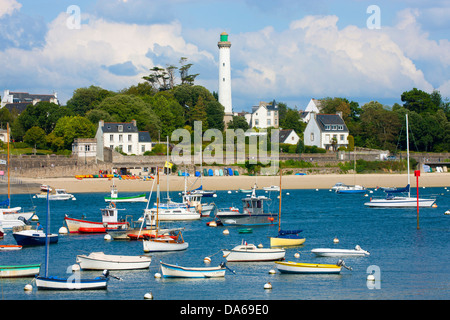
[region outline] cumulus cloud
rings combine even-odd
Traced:
[[[15,0],[0,0],[0,18],[6,15],[10,15],[16,10],[20,9],[23,6]]]
[[[312,97],[341,96],[354,97],[371,96],[375,98],[398,97],[403,91],[416,87],[429,91],[432,87],[425,78],[423,72],[417,68],[412,60],[406,56],[401,47],[385,31],[349,26],[339,30],[337,16],[309,16],[292,22],[289,29],[277,32],[271,26],[257,32],[238,35],[234,41],[235,57],[248,63],[246,69],[235,71],[233,92],[245,91],[250,95],[257,96],[264,92],[269,96],[308,96]]]
[[[158,56],[160,48],[170,48],[177,60],[165,62],[177,64],[179,57],[188,56],[191,62],[212,59],[210,54],[200,50],[194,45],[185,41],[181,36],[181,25],[176,22],[168,24],[140,25],[111,22],[88,15],[83,15],[81,27],[77,29],[67,27],[68,14],[62,13],[49,24],[47,33],[45,37],[45,45],[28,50],[16,48],[8,48],[0,53],[0,60],[4,62],[2,73],[4,77],[9,79],[6,85],[11,88],[35,88],[37,83],[44,83],[48,86],[47,91],[54,89],[65,91],[70,87],[72,93],[74,89],[95,84],[111,90],[118,90],[140,82],[143,75],[147,75],[149,69],[156,65],[149,53],[155,51]]]

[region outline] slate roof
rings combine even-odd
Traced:
[[[151,142],[151,138],[149,132],[147,131],[139,131],[139,141],[140,143]]]
[[[339,115],[335,114],[317,114],[316,117],[316,121],[321,130],[321,131],[342,132],[348,132],[348,128],[343,120]],[[337,130],[332,130],[331,127],[333,125],[342,125],[344,129],[340,130],[336,129]],[[330,126],[330,129],[325,129],[326,124]]]
[[[286,140],[292,131],[295,131],[292,129],[288,129],[284,130],[280,130],[279,135],[279,142],[281,143],[285,143]]]
[[[105,122],[103,126],[103,133],[134,133],[138,132],[138,128],[132,122],[124,123],[120,122],[116,123]],[[119,132],[119,126],[122,126],[123,130]]]

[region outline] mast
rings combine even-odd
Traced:
[[[279,165],[280,177],[280,181],[279,185],[280,185],[279,204],[279,209],[278,226],[278,232],[280,232],[281,228],[281,212],[282,190],[281,181],[282,175],[281,162]]]
[[[167,163],[166,172],[166,180],[167,198],[167,203],[171,202],[170,201],[169,192],[169,136],[167,136],[166,153],[167,153],[166,160],[167,158],[166,165]]]
[[[50,215],[49,196],[50,188],[48,188],[47,191],[47,208],[46,235],[46,248],[45,257],[46,261],[45,266],[45,278],[49,277],[48,276],[48,272],[49,256],[49,239],[50,219]]]
[[[406,114],[406,129],[407,147],[407,169],[408,185],[410,185],[410,170],[409,153],[409,131],[408,118],[408,114]],[[408,191],[408,197],[410,197],[410,192],[411,186]]]
[[[9,127],[9,123],[7,123],[7,168],[8,186],[8,208],[10,208],[10,140]]]
[[[156,237],[158,236],[159,222],[159,202],[160,194],[159,177],[159,169],[157,166],[157,195],[156,202],[157,206],[156,215]]]

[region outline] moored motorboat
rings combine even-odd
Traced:
[[[30,229],[26,230],[22,230],[13,232],[13,236],[16,241],[18,245],[25,246],[41,246],[46,244],[47,234],[42,230],[37,230]],[[52,234],[48,234],[49,243],[54,244],[58,242],[58,234],[50,233]]]
[[[342,267],[346,267],[347,269],[352,269],[345,266],[344,262],[340,259],[336,265],[331,264],[304,263],[288,261],[286,262],[275,262],[278,270],[282,273],[310,274],[338,274],[342,271]]]
[[[171,277],[192,278],[211,278],[224,277],[225,275],[226,268],[224,264],[222,264],[216,267],[184,267],[176,265],[161,262],[160,260],[162,275],[167,278]]]
[[[230,250],[226,249],[222,250],[223,252],[223,257],[229,262],[239,262],[262,261],[273,261],[280,260],[284,259],[285,255],[285,250],[280,248],[281,249],[265,248],[259,248],[252,244],[248,244],[244,242],[242,244],[237,246]]]
[[[119,221],[118,216],[118,210],[112,201],[109,206],[105,208],[100,209],[102,214],[102,221],[100,222],[92,221],[84,219],[78,219],[69,217],[66,215],[64,219],[70,233],[104,233],[109,230],[122,229],[124,230],[129,228],[129,223],[123,220]]]
[[[55,192],[53,193],[48,194],[47,192],[43,192],[39,194],[37,194],[33,197],[40,199],[46,199],[48,195],[48,199],[51,200],[76,200],[75,196],[72,194],[67,193],[65,189],[55,189]]]
[[[101,270],[107,269],[108,270],[123,270],[142,269],[149,268],[151,261],[151,257],[142,255],[136,256],[114,255],[108,255],[101,252],[93,252],[88,255],[77,255],[76,261],[82,269]]]
[[[313,249],[310,251],[316,255],[316,256],[329,257],[351,256],[367,256],[371,254],[368,251],[364,250],[358,245],[353,249],[348,249],[326,248],[319,248]]]
[[[146,196],[145,194],[141,194],[134,196],[119,197],[117,189],[113,181],[113,185],[111,187],[111,191],[110,196],[105,196],[104,198],[106,202],[147,202]]]

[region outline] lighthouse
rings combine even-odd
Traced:
[[[218,42],[219,52],[219,102],[224,106],[225,116],[224,120],[226,125],[232,119],[232,115],[233,111],[232,108],[231,85],[231,75],[230,52],[231,44],[228,40],[228,34],[224,31],[220,36],[220,41]]]

